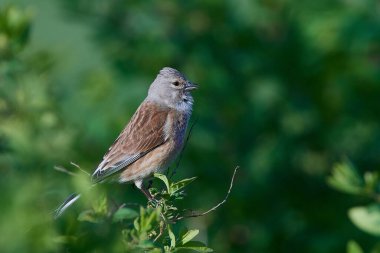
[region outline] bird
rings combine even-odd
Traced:
[[[192,112],[194,100],[192,96],[192,91],[198,88],[198,85],[189,81],[180,71],[170,67],[164,67],[159,72],[155,79],[149,87],[147,96],[140,105],[128,123],[105,154],[103,158],[91,176],[91,180],[93,184],[115,180],[121,183],[134,183],[137,188],[151,201],[153,198],[148,189],[143,185],[144,180],[150,178],[156,172],[163,172],[175,159],[179,154],[184,146],[186,131]],[[80,195],[74,193],[67,198],[55,211],[55,218],[59,217],[70,206],[79,199]]]

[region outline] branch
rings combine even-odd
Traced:
[[[91,176],[90,173],[89,173],[83,169],[77,164],[71,161],[70,164],[74,166],[84,173],[88,175],[89,176]]]
[[[67,174],[71,176],[75,176],[78,174],[73,172],[72,172],[62,166],[55,165],[57,166],[52,167],[56,170],[60,172],[66,173]],[[77,168],[82,172],[89,176],[91,175],[86,171],[80,167],[80,166],[73,162],[70,162],[70,164]]]
[[[197,212],[193,212],[188,215],[185,215],[177,218],[175,221],[181,220],[185,218],[199,217],[202,216],[206,215],[211,212],[214,211],[226,202],[231,192],[234,182],[236,173],[239,168],[239,166],[237,166],[234,170],[231,180],[229,188],[227,193],[224,199],[216,205],[210,209],[206,211],[201,213]]]
[[[76,174],[72,172],[61,166],[57,166],[57,165],[53,167],[54,169],[60,172],[66,173],[67,174],[71,176],[75,176]]]

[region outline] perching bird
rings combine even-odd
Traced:
[[[155,172],[161,172],[167,168],[180,152],[184,144],[186,129],[192,112],[193,100],[190,92],[198,87],[186,79],[184,75],[173,68],[165,67],[159,73],[149,88],[148,95],[139,107],[127,125],[104,156],[102,161],[98,166],[92,175],[93,184],[101,182],[109,178],[117,178],[119,182],[124,183],[132,182],[146,195],[149,200],[153,197],[143,185],[143,180],[149,177]],[[58,217],[81,196],[78,194],[73,194],[55,211],[55,216]]]

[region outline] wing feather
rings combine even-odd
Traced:
[[[92,175],[92,179],[95,184],[119,172],[130,165],[156,148],[166,142],[165,125],[169,110],[168,108],[165,108],[153,103],[145,100],[137,110],[131,120],[115,141],[103,158],[103,160]]]

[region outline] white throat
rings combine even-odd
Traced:
[[[182,101],[175,105],[175,109],[182,112],[187,114],[191,114],[192,110],[193,102],[193,98],[190,96],[186,96]]]

